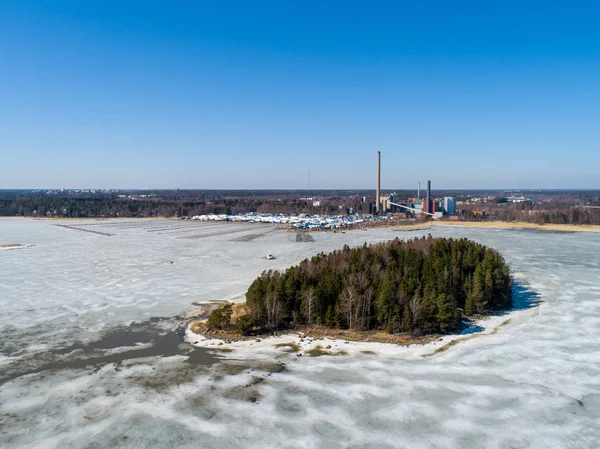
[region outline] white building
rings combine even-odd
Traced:
[[[449,215],[455,215],[456,213],[456,199],[453,197],[444,197],[444,201],[443,210],[444,214]]]

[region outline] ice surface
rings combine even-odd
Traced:
[[[600,325],[600,234],[584,233],[561,234],[513,230],[433,227],[425,231],[378,230],[315,234],[315,243],[296,243],[294,233],[270,232],[250,241],[237,241],[241,236],[268,231],[236,224],[192,224],[169,221],[66,222],[77,229],[53,226],[64,222],[7,218],[0,221],[0,244],[19,243],[27,246],[17,251],[0,251],[0,372],[20,360],[34,361],[77,341],[91,341],[114,328],[158,316],[170,317],[193,309],[193,303],[239,296],[263,269],[286,267],[316,253],[350,245],[423,235],[469,237],[499,250],[509,262],[519,284],[520,309],[505,317],[511,321],[487,335],[471,334],[460,343],[427,357],[408,357],[400,351],[386,350],[372,355],[353,352],[348,356],[299,357],[284,352],[257,354],[254,358],[241,351],[225,354],[221,362],[208,366],[190,366],[184,356],[139,358],[117,365],[48,370],[16,378],[0,386],[0,448],[212,447],[311,448],[327,447],[378,448],[596,448],[600,439],[600,355],[597,342]],[[264,260],[266,253],[275,254],[277,260]],[[531,299],[542,301],[530,308]]]

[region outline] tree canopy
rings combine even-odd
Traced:
[[[461,315],[484,314],[512,306],[510,269],[498,252],[468,239],[434,238],[430,236],[406,241],[396,240],[353,248],[347,247],[327,254],[321,253],[281,272],[271,270],[263,272],[249,287],[246,297],[253,323],[264,328],[274,328],[298,324],[316,324],[355,330],[384,329],[391,333],[408,332],[416,335],[451,331],[459,325]]]

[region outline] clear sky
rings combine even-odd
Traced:
[[[431,179],[434,188],[600,188],[600,2],[590,1],[311,1],[91,1],[0,1],[0,188],[307,188],[310,170],[310,188],[373,188],[377,150],[382,151],[382,188],[415,188],[419,180]]]

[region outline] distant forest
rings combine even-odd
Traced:
[[[546,203],[533,205],[527,204],[487,204],[485,210],[490,218],[499,221],[514,221],[541,224],[568,224],[591,225],[600,225],[600,206],[574,207],[555,203],[551,204]],[[465,221],[481,221],[482,217],[465,212],[464,217]]]
[[[340,212],[340,206],[349,201],[336,197],[317,207],[310,201],[299,199],[297,194],[287,192],[279,194],[259,195],[254,196],[249,194],[243,195],[239,192],[225,192],[221,193],[196,191],[177,192],[173,191],[156,191],[154,192],[136,192],[123,197],[113,193],[83,194],[72,195],[58,194],[4,193],[0,192],[0,216],[31,216],[77,218],[130,217],[164,217],[185,216],[189,217],[206,214],[229,214],[255,212],[260,213],[284,213],[335,214]],[[359,212],[368,212],[368,203],[365,211],[358,207]],[[358,200],[352,200],[353,207],[358,204]]]
[[[326,190],[303,191],[277,190],[249,191],[185,190],[109,191],[52,191],[0,190],[0,216],[64,217],[69,218],[140,217],[188,217],[205,214],[266,213],[299,214],[344,214],[350,211],[368,215],[373,202],[373,192],[369,190],[344,191]],[[504,192],[495,192],[490,198],[491,192],[451,192],[435,191],[435,197],[456,196],[460,219],[470,221],[488,220],[515,221],[538,223],[600,225],[600,191],[539,191],[526,193],[536,200],[532,203],[503,203]],[[398,191],[398,201],[403,202],[416,192]],[[486,198],[486,202],[470,202],[475,195]],[[485,209],[485,216],[472,212]],[[400,219],[405,214],[397,214]]]
[[[282,272],[272,271],[263,272],[249,287],[246,298],[249,314],[240,320],[244,328],[237,327],[243,334],[253,327],[271,329],[298,324],[314,324],[356,330],[384,329],[391,333],[407,332],[418,335],[451,331],[459,326],[462,315],[483,314],[512,307],[510,270],[500,254],[494,250],[467,239],[435,238],[430,237],[405,241],[398,240],[354,248],[345,247],[329,254],[320,254]]]

